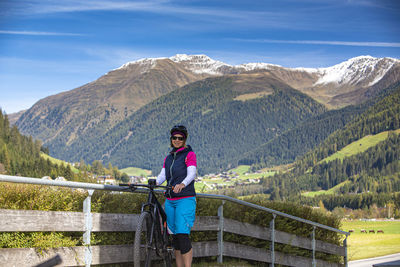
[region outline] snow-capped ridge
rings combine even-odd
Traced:
[[[375,58],[371,56],[359,56],[350,59],[344,62],[338,64],[331,67],[317,69],[317,71],[320,75],[320,77],[314,85],[321,85],[331,83],[341,84],[345,83],[354,85],[364,80],[370,81],[368,86],[371,86],[379,81],[391,68],[396,62],[400,62],[399,60],[390,58]],[[381,65],[378,67],[376,66]]]
[[[207,56],[202,54],[198,55],[177,54],[169,59],[177,63],[183,64],[187,68],[193,72],[199,74],[203,74],[220,75],[224,74],[220,70],[220,68],[225,67],[232,67],[225,63],[220,61],[214,60]]]
[[[131,61],[124,64],[118,68],[113,70],[115,70],[122,69],[130,66],[131,65],[138,64],[144,66],[146,66],[150,68],[153,68],[156,64],[158,60],[167,59],[164,57],[160,57],[158,58],[142,58],[138,60],[134,61]]]
[[[140,66],[140,73],[144,73],[155,67],[158,61],[168,59],[197,74],[222,75],[229,73],[238,73],[257,70],[270,70],[276,68],[282,68],[289,71],[302,71],[317,75],[318,78],[314,85],[315,86],[333,83],[338,85],[343,84],[355,85],[361,82],[366,82],[368,86],[373,85],[381,80],[387,72],[395,63],[400,63],[400,59],[390,58],[376,58],[369,55],[358,56],[330,67],[322,68],[287,68],[279,65],[259,62],[257,63],[247,63],[233,66],[221,61],[215,60],[203,54],[193,55],[181,54],[177,54],[171,57],[144,58],[126,63],[117,69],[122,69],[134,64]]]
[[[235,68],[239,69],[243,68],[246,71],[250,71],[263,69],[267,70],[276,67],[281,67],[283,66],[273,64],[265,63],[244,63],[246,64],[242,64],[234,66]]]

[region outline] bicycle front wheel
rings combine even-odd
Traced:
[[[134,244],[134,267],[146,266],[146,267],[150,266],[151,262],[152,253],[153,249],[151,228],[152,224],[151,217],[150,213],[145,211],[140,215],[135,235]]]

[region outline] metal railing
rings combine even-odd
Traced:
[[[114,185],[107,185],[90,183],[63,181],[56,181],[37,178],[14,176],[4,175],[0,175],[0,182],[6,182],[41,185],[86,189],[88,190],[88,197],[84,200],[83,210],[85,214],[85,225],[84,242],[87,248],[88,248],[85,253],[85,260],[86,266],[90,266],[91,260],[91,253],[89,248],[90,244],[91,216],[91,197],[95,189],[96,190],[100,190],[126,192],[127,187],[123,187]],[[273,215],[270,225],[271,233],[271,266],[274,266],[275,251],[274,247],[275,221],[276,216],[280,216],[304,223],[313,226],[312,236],[313,262],[313,266],[316,266],[315,251],[315,234],[316,228],[323,229],[345,235],[343,243],[345,250],[344,263],[346,267],[348,266],[347,243],[347,238],[350,233],[345,231],[291,215],[265,207],[227,196],[222,195],[197,193],[197,197],[202,198],[217,199],[222,200],[222,204],[218,210],[218,215],[220,218],[220,223],[223,222],[223,206],[226,200],[227,201],[267,212]],[[218,262],[222,263],[223,245],[223,227],[222,227],[218,234],[219,252]],[[138,189],[134,192],[142,193],[146,193],[148,189]],[[161,193],[160,189],[156,191]]]

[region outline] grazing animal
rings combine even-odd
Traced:
[[[371,229],[373,230],[369,230],[369,233],[375,233],[375,230]]]
[[[349,233],[353,233],[354,231],[354,229],[350,229],[349,232]]]
[[[384,233],[384,231],[382,230],[377,230],[377,233]]]
[[[368,232],[364,229],[359,230],[362,232],[360,233],[366,233]]]

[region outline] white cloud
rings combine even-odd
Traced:
[[[351,46],[356,46],[377,47],[400,47],[400,43],[386,42],[363,42],[341,41],[333,41],[311,40],[282,40],[262,39],[231,39],[236,41],[251,42],[264,43],[287,44],[300,44],[323,45],[328,45]]]
[[[84,1],[78,0],[65,0],[61,1],[49,0],[34,0],[28,1],[22,0],[13,5],[12,8],[2,11],[3,15],[18,16],[31,16],[48,14],[65,13],[103,11],[122,11],[143,12],[167,15],[170,16],[185,17],[191,19],[195,17],[197,21],[207,21],[212,22],[214,27],[217,27],[220,23],[224,24],[251,25],[254,27],[262,27],[267,25],[273,27],[298,27],[298,25],[293,25],[292,20],[293,16],[290,12],[266,11],[253,11],[207,6],[198,6],[194,7],[187,4],[178,2],[150,0],[148,1],[116,1],[106,0],[100,1],[88,0]]]
[[[83,36],[83,34],[71,33],[54,32],[50,32],[32,31],[16,31],[4,30],[0,30],[0,34],[19,35],[24,35],[43,36]]]

